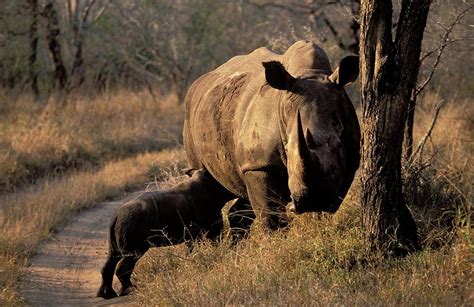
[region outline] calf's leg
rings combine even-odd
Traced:
[[[110,253],[110,251],[107,260],[101,271],[102,279],[101,285],[97,293],[97,297],[101,297],[105,299],[109,299],[118,296],[114,290],[112,285],[113,281],[113,277],[115,269],[121,257],[118,253]]]
[[[131,282],[131,275],[134,269],[136,263],[141,256],[142,255],[125,255],[120,261],[117,266],[116,275],[121,283],[122,286],[119,292],[119,296],[125,296],[131,292],[133,286]]]
[[[216,215],[214,222],[210,225],[208,229],[207,228],[206,238],[214,242],[218,242],[221,237],[222,234],[224,229],[224,225],[221,213],[219,209],[219,213],[220,214]]]
[[[250,229],[251,225],[255,219],[255,215],[249,201],[244,199],[238,199],[232,206],[229,210],[228,214],[228,218],[230,226],[230,232],[231,238],[233,243],[236,243],[240,240],[246,237]]]

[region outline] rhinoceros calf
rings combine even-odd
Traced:
[[[257,219],[271,228],[278,228],[285,225],[285,206],[297,213],[320,211],[335,212],[339,207],[353,180],[355,172],[359,165],[360,129],[354,108],[343,87],[357,80],[359,69],[357,56],[348,56],[341,60],[338,67],[332,71],[327,55],[320,47],[309,41],[298,41],[283,54],[276,54],[265,48],[260,48],[249,54],[235,57],[214,70],[198,78],[191,86],[186,97],[186,115],[183,133],[185,148],[190,168],[204,168],[224,187],[238,198],[249,201]],[[239,201],[240,208],[232,211],[250,212],[246,201]],[[231,227],[242,227],[231,222]]]
[[[114,270],[122,286],[119,292],[121,296],[129,293],[132,286],[130,278],[135,265],[141,256],[151,247],[168,246],[199,238],[203,235],[212,240],[217,239],[222,229],[221,202],[229,198],[228,193],[204,170],[193,171],[192,177],[186,181],[170,189],[156,192],[145,192],[135,199],[128,202],[119,209],[111,221],[109,237],[109,255],[101,272],[102,276],[102,283],[96,295],[108,299],[118,296],[112,286]]]

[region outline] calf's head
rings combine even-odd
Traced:
[[[287,160],[288,178],[288,185],[291,195],[290,210],[298,213],[320,211],[334,212],[338,209],[347,191],[342,185],[347,166],[344,139],[344,123],[348,110],[354,112],[352,107],[347,109],[347,105],[351,103],[343,87],[356,80],[358,75],[358,56],[348,56],[342,60],[338,68],[331,75],[321,71],[310,71],[308,75],[301,78],[295,78],[289,74],[281,63],[275,61],[262,63],[265,69],[265,77],[269,85],[279,91],[280,132],[284,143]]]

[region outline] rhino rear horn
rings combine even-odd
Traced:
[[[265,77],[268,84],[272,87],[276,89],[283,90],[291,90],[296,83],[296,79],[287,72],[282,63],[275,61],[271,61],[269,62],[263,62],[262,64],[265,70]]]

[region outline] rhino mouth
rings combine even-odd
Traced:
[[[332,197],[329,199],[322,199],[311,201],[296,197],[292,197],[291,202],[287,206],[287,210],[295,214],[302,214],[308,212],[324,212],[333,213],[337,211],[339,207],[342,202],[342,197]]]

